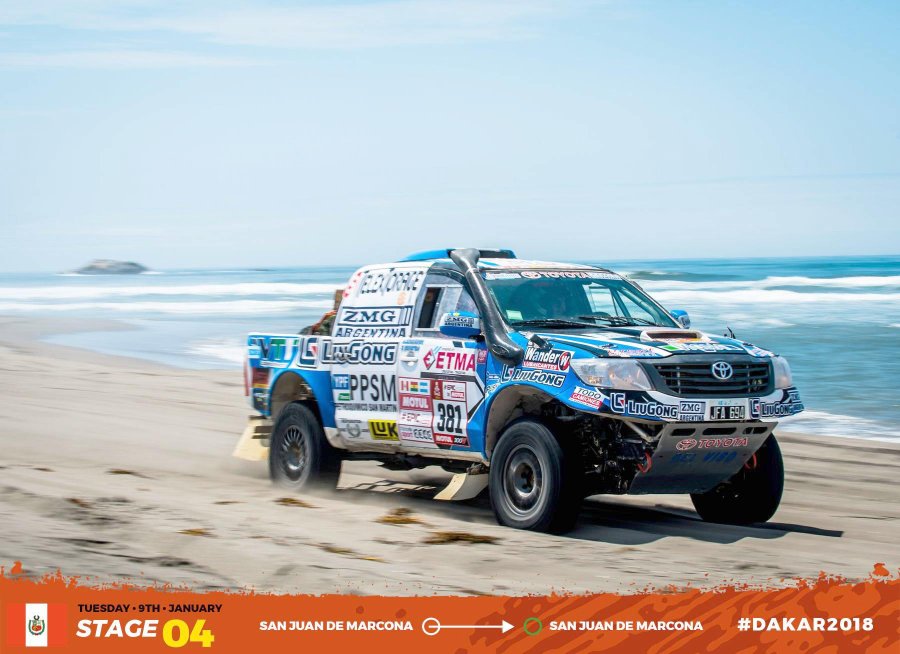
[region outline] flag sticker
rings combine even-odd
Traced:
[[[66,640],[66,607],[62,604],[28,603],[26,604],[11,604],[7,606],[6,637],[7,645],[14,647],[48,647],[64,645]]]

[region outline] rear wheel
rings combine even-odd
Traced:
[[[779,506],[783,491],[784,481],[783,459],[775,436],[771,435],[737,474],[705,493],[690,495],[696,510],[705,521],[729,524],[748,524],[767,521],[773,516]]]
[[[269,451],[269,463],[270,477],[276,484],[300,490],[308,490],[312,488],[325,488],[332,489],[336,486],[340,472],[341,461],[337,450],[328,443],[321,424],[313,411],[303,404],[293,403],[286,406],[280,415],[273,430]]]
[[[575,466],[576,457],[566,452],[546,426],[534,421],[524,420],[511,424],[501,436],[491,458],[489,485],[491,505],[499,523],[514,528],[558,533],[570,530],[574,525],[581,502],[578,470]]]

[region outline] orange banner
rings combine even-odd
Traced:
[[[11,570],[0,569],[0,652],[26,651],[29,645],[73,652],[137,652],[182,649],[188,652],[245,652],[254,647],[268,651],[353,651],[363,654],[422,652],[499,652],[505,654],[550,652],[803,652],[879,652],[896,654],[900,649],[900,578],[877,563],[870,579],[855,583],[825,576],[787,588],[767,589],[732,587],[710,590],[677,590],[620,595],[611,594],[534,597],[425,597],[289,596],[121,586],[93,587],[60,575],[30,580],[16,563]]]

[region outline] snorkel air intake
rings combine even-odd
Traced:
[[[487,345],[490,351],[498,360],[507,365],[517,365],[523,358],[524,350],[511,340],[505,329],[503,319],[496,305],[491,298],[487,287],[478,270],[477,266],[480,256],[479,250],[471,248],[453,250],[449,252],[450,258],[460,269],[464,274],[468,282],[473,298],[482,316],[482,325]]]

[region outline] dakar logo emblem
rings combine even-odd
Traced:
[[[29,620],[28,625],[28,629],[31,634],[35,636],[38,636],[44,633],[46,626],[45,621],[41,619],[38,615],[35,615],[33,619]]]

